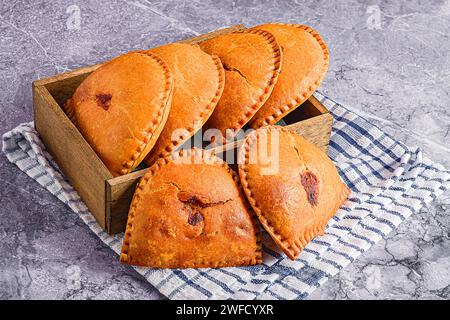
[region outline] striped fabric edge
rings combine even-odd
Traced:
[[[382,217],[375,222],[371,222],[376,213],[383,210],[371,210],[372,212],[368,212],[369,209],[360,206],[362,211],[367,213],[363,216],[350,219],[341,219],[346,222],[350,221],[354,228],[360,229],[362,225],[364,230],[369,236],[361,236],[359,240],[365,241],[366,245],[361,248],[356,245],[351,243],[352,238],[359,235],[347,225],[342,226],[338,224],[332,230],[334,220],[329,223],[326,234],[335,239],[329,242],[324,241],[319,238],[309,244],[297,261],[293,262],[296,267],[289,266],[292,262],[287,259],[282,259],[278,255],[279,262],[286,264],[285,268],[292,267],[288,272],[293,273],[308,266],[310,261],[313,261],[316,269],[327,276],[320,279],[326,279],[335,274],[362,253],[368,249],[386,234],[386,228],[379,229],[375,226],[371,226],[379,221],[387,222],[391,228],[396,226],[407,217],[404,217],[398,221],[390,222],[389,220]],[[394,185],[398,180],[403,180],[401,192],[407,192],[411,187],[413,182],[421,172],[422,164],[422,152],[417,148],[412,151],[404,145],[396,142],[377,127],[370,125],[371,131],[379,136],[378,139],[382,138],[390,150],[404,151],[393,158],[400,163],[393,171],[392,177],[378,186],[378,190],[364,188],[358,189],[363,197],[374,198],[374,195],[379,196],[381,200],[370,199],[372,206],[379,201],[383,203],[386,199],[390,202],[399,203],[394,200],[402,194],[394,193],[391,197],[387,197],[383,194],[391,188],[398,190]],[[283,273],[278,277],[276,272],[262,277],[255,273],[250,284],[235,286],[237,280],[227,286],[233,291],[238,290],[232,298],[241,298],[252,299],[257,298],[263,291],[268,290],[270,292],[269,288],[277,283],[283,277]],[[350,115],[354,119],[360,119],[360,117],[323,96],[317,94],[316,96],[332,110],[333,114],[342,117],[339,113]],[[331,245],[337,241],[341,245],[346,243],[346,248],[353,249],[353,257],[334,249]],[[298,298],[305,298],[316,287],[320,286],[324,280],[320,280],[316,286],[308,286],[303,283],[304,291],[299,291]],[[190,297],[178,291],[168,293],[170,297],[181,299]],[[448,187],[449,176],[440,182],[446,181],[445,185],[438,189],[436,194],[442,194]],[[320,250],[311,250],[309,247],[317,243],[323,243],[326,245]],[[354,209],[355,205],[352,204],[341,209],[337,216],[341,213]],[[448,172],[441,165],[435,164],[434,169],[443,173]],[[388,214],[392,214],[393,211],[389,209],[386,202],[380,209],[387,210]],[[336,263],[337,258],[348,261],[346,265]],[[332,258],[320,257],[324,250]],[[198,281],[197,285],[201,285],[202,278],[195,277],[193,281]],[[414,206],[411,212],[418,210],[421,206]],[[281,296],[274,294],[271,298],[279,299]],[[368,216],[367,222],[361,221],[365,216]],[[225,297],[216,293],[215,297],[220,298]],[[408,178],[401,178],[406,171]],[[424,206],[430,201],[420,203]],[[345,236],[346,234],[350,240],[346,241]],[[336,231],[334,234],[329,230]],[[263,251],[267,254],[267,249]],[[348,210],[341,211],[347,208]],[[252,290],[253,287],[257,288]]]
[[[330,109],[335,118],[330,154],[331,158],[339,164],[341,176],[352,186],[352,197],[328,225],[325,236],[314,239],[305,249],[297,261],[291,261],[283,257],[267,236],[264,242],[264,266],[216,269],[163,270],[134,268],[162,293],[171,299],[230,299],[263,299],[302,299],[387,234],[411,214],[435,199],[449,187],[450,175],[443,167],[423,157],[419,149],[411,149],[393,140],[379,129],[340,105],[317,92],[315,96]],[[24,124],[3,136],[3,151],[9,160],[79,214],[85,223],[109,246],[116,252],[120,252],[122,235],[110,236],[100,228],[76,193],[61,174],[42,144],[35,132],[32,123]],[[360,150],[352,150],[349,145],[354,137],[356,146],[365,146]],[[340,151],[344,145],[349,152],[346,159]],[[356,133],[360,128],[369,134],[362,137]],[[17,141],[10,141],[22,135],[26,137]],[[361,159],[358,163],[349,159]],[[387,147],[391,152],[385,155]],[[36,169],[43,166],[44,171]],[[377,176],[381,171],[383,175]]]

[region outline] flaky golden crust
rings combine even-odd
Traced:
[[[248,135],[239,153],[239,173],[242,185],[249,201],[258,217],[260,222],[277,244],[286,254],[290,259],[296,259],[307,243],[317,235],[322,235],[327,223],[347,198],[350,192],[348,188],[341,180],[335,167],[326,154],[293,131],[280,127],[268,126],[257,130]],[[269,149],[274,156],[278,150],[278,156],[262,162],[263,154],[258,155],[256,149],[264,150],[263,143],[270,141]],[[275,171],[266,174],[261,170],[271,161],[279,166]]]
[[[329,59],[329,55],[327,47],[320,35],[314,30],[307,26],[303,25],[277,23],[279,24],[266,24],[254,27],[256,29],[260,29],[265,30],[273,34],[282,49],[283,55],[283,62],[282,71],[274,88],[271,95],[255,115],[250,122],[250,126],[254,128],[258,128],[262,126],[273,125],[308,99],[320,85],[324,78],[328,68]]]
[[[82,82],[73,95],[72,102],[78,127],[84,137],[114,176],[126,174],[139,165],[155,143],[167,119],[169,113],[173,84],[172,76],[166,63],[154,54],[138,52],[132,52],[116,58],[98,68]]]
[[[121,262],[133,265],[161,268],[182,268],[223,267],[258,264],[262,262],[261,243],[258,225],[241,189],[238,177],[223,161],[199,149],[192,149],[181,153],[174,153],[171,157],[159,158],[140,182],[136,190],[130,209],[120,258]],[[194,163],[185,163],[186,159],[190,160]]]
[[[146,159],[146,163],[150,165],[159,157],[167,156],[191,137],[200,129],[212,113],[222,94],[225,81],[225,74],[220,59],[215,56],[210,56],[195,45],[174,43],[153,49],[147,52],[154,53],[163,59],[168,65],[172,73],[174,80],[174,85],[171,108],[167,121],[154,147]],[[182,130],[185,134],[178,135],[174,140],[172,135],[176,130]]]
[[[282,54],[279,46],[272,34],[263,30],[246,30],[216,37],[200,43],[200,47],[209,54],[217,55],[221,60],[225,70],[225,88],[215,110],[207,123],[205,127],[219,129],[224,137],[227,129],[240,130],[261,107],[270,95],[277,81],[282,61]]]

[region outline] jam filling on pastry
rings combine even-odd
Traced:
[[[316,175],[310,171],[307,171],[301,174],[301,183],[306,192],[308,201],[312,206],[316,206],[318,203],[319,192],[318,187],[318,180]]]
[[[66,112],[86,140],[102,161],[113,177],[129,173],[141,163],[153,147],[165,125],[171,105],[171,100],[174,80],[167,64],[159,57],[151,53],[135,52],[129,52],[101,65],[82,81],[66,105]]]
[[[198,224],[204,220],[204,216],[199,211],[195,211],[195,212],[189,214],[188,221],[189,224],[193,226],[197,226]]]
[[[323,151],[310,143],[295,132],[283,127],[273,126],[268,126],[256,130],[247,135],[239,153],[239,173],[243,187],[249,201],[263,226],[278,246],[290,259],[296,259],[305,246],[315,237],[323,234],[327,224],[347,198],[350,192],[347,186],[342,181],[334,164]],[[277,159],[273,161],[279,164],[276,169],[268,173],[265,169],[266,158],[264,152],[268,151],[277,155]]]
[[[205,199],[201,199],[199,196],[193,195],[187,192],[181,191],[178,194],[178,198],[181,202],[185,204],[187,208],[189,208],[190,212],[188,218],[188,223],[193,226],[197,226],[200,222],[204,220],[204,217],[202,213],[202,209],[216,206],[223,205],[228,202],[233,200],[229,199],[222,201],[212,202]]]
[[[112,100],[112,95],[110,94],[97,94],[96,97],[97,104],[105,110],[108,110],[110,106],[111,98]]]
[[[133,265],[162,268],[190,268],[244,266],[262,263],[260,231],[251,208],[245,198],[237,176],[223,160],[210,155],[203,150],[192,149],[187,151],[186,158],[180,159],[182,152],[158,159],[140,181],[131,204],[121,255],[121,262]]]

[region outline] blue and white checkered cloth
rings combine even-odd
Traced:
[[[308,244],[296,261],[291,261],[281,253],[266,234],[263,243],[263,265],[248,267],[213,269],[162,270],[145,268],[134,268],[164,295],[172,299],[302,299],[358,257],[412,214],[438,197],[450,186],[450,171],[424,157],[418,147],[409,147],[392,139],[377,127],[320,93],[315,96],[329,109],[334,117],[334,124],[329,149],[329,155],[339,169],[340,174],[352,191],[349,199],[328,224],[324,236],[318,237]],[[31,122],[19,126],[3,136],[3,151],[9,160],[71,208],[91,229],[95,234],[119,255],[123,234],[111,236],[103,231],[75,191],[65,179],[43,145]]]

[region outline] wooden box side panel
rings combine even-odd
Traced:
[[[328,147],[332,126],[333,117],[329,113],[327,109],[314,97],[311,97],[302,105],[292,112],[285,118],[283,118],[286,128],[292,129],[301,135],[310,142],[326,152]],[[212,153],[218,155],[233,149],[239,148],[242,144],[244,140],[240,140],[209,149]]]
[[[116,234],[125,231],[126,224],[130,205],[137,185],[139,183],[140,179],[149,169],[148,168],[133,172],[127,175],[114,178],[107,181],[106,188],[106,206],[107,212],[106,225],[106,229],[109,234]]]
[[[312,96],[292,112],[283,117],[282,121],[288,125],[292,124],[306,120],[325,114],[329,113],[327,109],[313,96]]]
[[[57,163],[59,167],[83,200],[102,227],[105,227],[105,181],[112,177],[106,168],[83,138],[79,132],[68,118],[49,93],[45,87],[33,85],[33,96],[35,127],[49,152]]]
[[[320,148],[325,152],[327,152],[329,143],[330,136],[332,128],[333,117],[328,113],[308,119],[286,126],[287,128],[295,130],[299,134],[301,135],[310,142]]]

